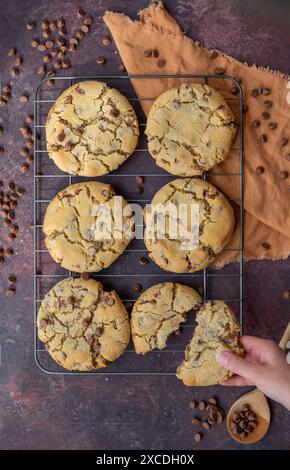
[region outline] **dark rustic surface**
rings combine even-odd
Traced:
[[[227,408],[245,390],[219,387],[189,390],[174,378],[96,377],[54,377],[45,375],[35,365],[33,355],[32,232],[29,226],[32,220],[32,174],[21,176],[18,170],[22,157],[18,156],[22,140],[18,130],[27,112],[32,110],[32,96],[28,104],[20,104],[18,97],[24,91],[32,93],[40,78],[34,72],[41,63],[40,54],[30,47],[30,40],[36,35],[25,30],[25,21],[64,16],[69,28],[78,22],[74,11],[80,6],[94,16],[94,24],[87,38],[73,57],[73,68],[65,72],[75,74],[118,73],[119,58],[113,45],[105,48],[101,41],[106,32],[101,17],[106,8],[127,13],[132,17],[148,3],[143,0],[111,1],[41,0],[1,0],[0,37],[0,82],[12,82],[13,96],[10,105],[0,110],[0,121],[5,129],[0,141],[5,146],[5,155],[0,157],[0,179],[14,180],[29,190],[22,199],[17,210],[20,231],[15,246],[16,255],[1,266],[0,329],[1,360],[0,371],[0,449],[191,449],[196,447],[188,403],[193,397],[202,399],[214,394],[220,397],[221,405]],[[190,36],[203,42],[209,47],[217,47],[247,62],[269,66],[290,73],[289,58],[290,43],[289,28],[290,19],[288,2],[270,1],[252,1],[222,0],[167,0],[166,5]],[[290,287],[288,260],[277,262],[251,262],[246,265],[245,294],[245,331],[252,334],[279,339],[289,319],[289,302],[283,299],[283,290]],[[270,431],[264,440],[251,448],[262,449],[290,449],[289,438],[290,415],[279,405],[272,403],[273,418]],[[229,438],[224,424],[207,433],[205,438],[197,447],[203,449],[238,449],[238,445]],[[9,47],[16,47],[25,60],[19,78],[11,80],[9,73],[13,60],[7,57]],[[7,276],[11,273],[18,275],[17,293],[13,299],[4,296],[7,286]],[[99,54],[108,57],[107,63],[101,70],[96,68],[95,59]],[[5,232],[0,228],[0,240],[2,244]]]

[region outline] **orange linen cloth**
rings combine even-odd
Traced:
[[[176,21],[166,10],[161,2],[155,2],[139,13],[140,21],[133,21],[123,14],[108,12],[104,15],[104,20],[112,35],[128,74],[216,74],[218,69],[224,69],[223,74],[240,80],[247,109],[244,115],[244,192],[245,222],[244,227],[245,259],[281,259],[289,256],[290,247],[290,99],[287,103],[287,94],[290,98],[290,87],[287,88],[288,78],[285,74],[265,68],[247,65],[236,60],[217,50],[211,51],[205,48],[185,35]],[[181,83],[180,79],[135,79],[131,81],[139,98],[156,97],[165,90]],[[239,176],[211,176],[209,180],[229,197],[234,199],[239,198]],[[216,88],[227,98],[232,100],[232,110],[238,115],[239,103],[231,80],[211,79],[207,83]],[[234,150],[239,146],[239,135],[226,161],[216,167],[214,172],[239,173],[239,152]],[[239,259],[239,252],[225,251],[216,258],[214,265],[218,267]],[[239,222],[237,227],[227,248],[239,248]],[[149,49],[158,50],[158,56],[145,57],[144,51]],[[152,102],[143,101],[144,111],[147,115]],[[255,120],[259,122],[258,127],[252,127]],[[258,166],[263,170],[259,174]]]

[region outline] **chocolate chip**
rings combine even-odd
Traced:
[[[219,54],[218,53],[217,51],[212,51],[210,55],[210,58],[213,59],[217,58]]]
[[[34,116],[32,114],[28,114],[30,115],[27,115],[25,119],[26,123],[31,124],[34,122]]]
[[[175,109],[179,109],[181,105],[179,100],[175,99],[173,101],[173,106]]]
[[[10,256],[9,257],[14,255],[14,250],[11,248],[7,248],[5,252],[6,256]]]
[[[258,166],[255,171],[257,173],[255,174],[259,176],[263,174],[265,170],[264,167],[260,166]]]
[[[268,125],[271,130],[275,130],[277,127],[277,123],[273,122],[270,122]]]
[[[11,297],[15,295],[15,289],[13,288],[8,288],[5,293],[7,295],[5,296]]]
[[[201,441],[202,437],[202,434],[200,433],[196,433],[194,436],[195,443],[196,441],[197,443]]]
[[[153,53],[152,49],[146,49],[143,54],[144,54],[144,56],[148,58],[152,56],[152,51]]]
[[[287,179],[289,175],[290,174],[286,171],[282,171],[281,173],[280,171],[279,177],[282,179]]]
[[[24,174],[28,172],[29,170],[29,164],[25,163],[22,165],[21,164],[20,171],[23,175]]]
[[[104,301],[107,305],[111,306],[114,305],[115,301],[112,297],[108,296],[104,296]]]
[[[270,114],[267,112],[263,112],[262,115],[262,119],[264,119],[265,120],[270,118]]]
[[[264,143],[266,143],[268,139],[266,135],[264,134],[262,134],[259,138],[260,141]]]
[[[37,47],[38,51],[43,52],[47,49],[46,48],[45,44],[39,44]]]
[[[67,34],[67,29],[64,27],[60,27],[62,28],[59,28],[58,32],[60,36],[66,36]]]
[[[157,65],[159,68],[163,68],[165,66],[166,62],[164,59],[160,59],[157,61]]]
[[[99,328],[98,326],[95,330],[95,333],[98,337],[99,336],[103,333],[104,329],[101,325]]]
[[[214,73],[220,75],[224,74],[225,70],[225,68],[221,67],[217,67],[214,72],[216,72]]]
[[[144,182],[144,177],[142,176],[137,176],[136,175],[135,180],[138,185],[142,185]]]
[[[8,278],[8,283],[11,284],[15,284],[17,281],[17,279],[15,275],[9,275]]]
[[[135,192],[138,194],[142,194],[144,192],[144,188],[142,186],[138,186],[135,188]]]
[[[86,272],[82,273],[81,274],[81,279],[84,281],[86,281],[90,279],[90,274]]]
[[[205,430],[209,430],[211,426],[210,425],[208,422],[209,421],[204,421],[203,423],[202,421],[202,426]]]
[[[211,397],[212,398],[209,398],[208,402],[210,403],[208,404],[217,405],[217,399],[213,397]]]
[[[254,128],[258,128],[260,125],[260,121],[256,120],[255,120],[251,123],[251,127]]]
[[[10,74],[13,78],[14,77],[18,76],[20,72],[18,68],[16,67],[15,67],[11,69]]]
[[[231,87],[231,92],[233,95],[237,95],[239,92],[239,88],[235,85]]]
[[[97,65],[104,65],[106,62],[106,58],[101,56],[99,57],[97,57],[96,62]]]
[[[79,40],[82,40],[84,38],[85,34],[83,31],[78,31],[75,33],[75,37]]]
[[[271,108],[273,104],[273,101],[269,100],[265,100],[267,101],[264,101],[264,106],[267,108]]]
[[[81,31],[85,33],[85,34],[89,32],[90,28],[90,27],[89,25],[83,24],[81,27]]]
[[[189,404],[190,408],[193,409],[197,408],[198,404],[196,400],[192,400]]]
[[[272,91],[268,88],[263,88],[261,92],[262,95],[266,96],[270,94],[271,92]]]
[[[54,42],[53,40],[49,40],[45,42],[45,45],[47,49],[50,49],[54,47]]]
[[[71,62],[67,59],[66,59],[62,61],[61,64],[63,69],[66,69],[70,67],[71,66]]]
[[[11,180],[8,184],[8,188],[12,191],[14,191],[16,186],[15,187],[15,183],[12,181]]]
[[[20,99],[20,102],[24,103],[28,102],[29,98],[29,96],[25,94],[21,95],[19,99]]]
[[[104,46],[108,46],[112,44],[112,40],[110,36],[109,37],[108,35],[104,37],[102,41],[102,42]]]
[[[17,66],[17,67],[22,65],[23,63],[23,58],[21,57],[17,57],[15,60],[15,66]]]
[[[93,18],[91,17],[87,17],[84,21],[84,25],[91,26],[92,26],[93,22]]]
[[[254,88],[251,92],[251,94],[253,97],[257,97],[259,93],[258,89]]]
[[[63,130],[62,132],[59,133],[57,137],[57,140],[61,142],[63,142],[65,138],[65,134]]]
[[[288,139],[286,138],[282,138],[280,141],[280,145],[283,147],[287,145],[288,143]]]
[[[148,264],[149,262],[149,260],[147,258],[143,257],[141,257],[139,261],[139,264],[142,266],[144,266]]]
[[[265,242],[264,241],[261,245],[264,250],[268,250],[271,249],[271,245],[269,243]]]
[[[56,43],[59,47],[64,46],[66,45],[66,41],[63,37],[59,37],[56,39]]]
[[[285,290],[283,294],[283,296],[285,300],[289,300],[290,298],[290,290]]]
[[[46,71],[46,69],[45,65],[43,65],[37,68],[37,74],[40,75],[45,75]]]
[[[120,114],[119,110],[115,109],[117,108],[112,108],[110,111],[110,115],[113,117],[118,117]]]
[[[65,98],[64,103],[67,104],[71,104],[73,100],[73,96],[71,95],[69,95]]]

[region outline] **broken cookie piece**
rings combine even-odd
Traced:
[[[201,297],[193,288],[180,284],[168,282],[157,284],[152,286],[141,295],[135,303],[133,309],[131,316],[131,322],[132,336],[135,348],[137,354],[144,354],[154,349],[164,349],[168,338],[171,334],[179,329],[180,324],[186,321],[187,315],[189,311],[198,307],[201,303]]]
[[[192,176],[199,175],[215,166],[226,158],[230,150],[237,131],[237,126],[234,115],[224,98],[215,90],[207,85],[195,84],[182,84],[181,86],[165,91],[154,102],[149,113],[145,133],[148,138],[148,149],[156,164],[170,173],[181,176]]]
[[[47,350],[53,359],[64,368],[70,370],[87,371],[108,366],[113,361],[117,359],[125,350],[130,339],[130,326],[128,314],[116,291],[104,292],[102,284],[92,279],[86,280],[74,278],[66,278],[59,282],[47,293],[42,302],[37,317],[38,334],[40,341],[44,342]]]
[[[242,356],[244,351],[239,342],[239,337],[240,327],[232,311],[224,301],[210,301],[203,305],[199,310],[196,319],[197,325],[192,338],[185,351],[185,359],[178,367],[176,375],[186,386],[207,386],[217,384],[225,380],[231,376],[231,372],[222,367],[216,360],[217,352],[230,351]]]
[[[49,112],[46,124],[47,149],[49,156],[61,170],[72,174],[86,176],[98,176],[106,174],[118,168],[134,151],[138,142],[139,130],[137,118],[133,108],[127,99],[118,90],[110,88],[104,83],[92,80],[78,83],[64,91],[58,98]]]
[[[129,243],[134,227],[134,217],[129,205],[122,197],[116,195],[111,185],[99,182],[90,181],[74,184],[59,192],[49,204],[45,214],[43,226],[46,247],[54,260],[66,269],[78,272],[85,272],[98,271],[111,265],[122,253]],[[119,213],[116,220],[115,213]]]

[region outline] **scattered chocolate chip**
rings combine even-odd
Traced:
[[[27,103],[29,99],[29,96],[26,94],[22,94],[24,95],[21,95],[19,99],[21,101],[19,102],[26,103]]]
[[[8,188],[12,191],[14,191],[16,187],[15,183],[13,182],[15,181],[10,181],[8,184]]]
[[[65,27],[61,27],[60,29],[59,27],[58,34],[61,36],[66,36],[67,34],[67,29]]]
[[[141,292],[142,290],[142,285],[139,283],[135,283],[133,286],[134,291],[137,292]]]
[[[104,57],[97,57],[96,62],[97,65],[104,65],[106,62],[106,58]]]
[[[25,123],[32,124],[34,121],[34,116],[30,114],[31,115],[27,115],[25,121],[27,122]]]
[[[117,108],[112,108],[110,111],[110,115],[113,117],[118,117],[120,114],[119,110],[115,109]]]
[[[82,18],[86,15],[85,11],[81,8],[80,8],[77,10],[77,14],[78,18]]]
[[[9,57],[13,57],[16,56],[16,49],[14,48],[12,48],[8,50],[8,55]]]
[[[57,138],[58,141],[63,142],[65,138],[65,134],[63,129],[58,135]]]
[[[15,60],[15,66],[17,66],[17,67],[22,65],[23,63],[23,58],[21,57],[17,57]]]
[[[42,52],[46,51],[46,47],[45,44],[41,44],[41,42],[37,47],[38,51]]]
[[[92,26],[93,22],[93,18],[91,17],[87,17],[84,21],[84,25],[91,26]]]
[[[21,164],[20,171],[23,175],[24,174],[28,172],[29,170],[29,164],[25,163],[22,165]]]
[[[42,34],[43,38],[47,39],[51,37],[51,32],[48,30],[46,30],[42,32]]]
[[[5,293],[7,297],[11,297],[15,295],[15,289],[13,288],[8,288]]]
[[[85,34],[83,31],[78,31],[75,33],[75,37],[79,40],[82,40],[84,38]]]
[[[15,275],[9,275],[8,278],[8,283],[11,284],[15,284],[17,281],[17,279]]]
[[[280,171],[279,177],[282,179],[287,179],[289,175],[290,174],[286,171],[282,171],[281,173]]]
[[[264,167],[260,166],[258,166],[255,171],[257,173],[255,174],[259,176],[263,174],[265,170]]]
[[[195,443],[196,441],[197,443],[201,441],[202,437],[202,434],[200,433],[196,433],[194,436]]]
[[[203,423],[202,421],[202,426],[205,430],[209,430],[211,426],[210,425],[208,422],[209,421],[204,421]]]
[[[261,116],[263,117],[261,118],[265,120],[270,118],[270,114],[267,112],[263,112]]]
[[[47,54],[43,55],[42,59],[44,63],[50,63],[52,59],[52,58],[51,54]]]
[[[20,72],[18,68],[16,67],[15,67],[11,69],[10,74],[13,78],[14,77],[18,76]]]
[[[37,39],[33,39],[31,42],[31,46],[34,48],[38,48],[39,44],[40,46],[40,41]]]
[[[61,64],[63,69],[66,69],[70,67],[71,66],[71,62],[67,59],[63,60],[62,60]]]
[[[254,88],[256,89],[254,89],[251,91],[251,95],[254,97],[257,97],[259,93],[258,89]]]
[[[280,145],[283,147],[287,145],[288,143],[288,139],[286,138],[282,138],[280,141]]]
[[[65,99],[64,103],[67,104],[71,104],[73,100],[73,99],[72,95],[68,95]]]
[[[27,30],[34,30],[36,26],[36,23],[32,21],[28,21],[30,22],[27,22],[26,27]]]
[[[81,279],[84,281],[86,281],[90,279],[90,274],[86,272],[82,273],[81,274]]]
[[[84,23],[81,27],[81,31],[86,34],[87,33],[89,32],[90,28],[90,26],[85,24]]]
[[[102,42],[104,46],[108,46],[112,44],[112,40],[110,36],[109,37],[108,35],[104,37],[102,41]]]
[[[268,139],[266,135],[264,134],[262,134],[259,138],[260,141],[264,143],[266,143]]]
[[[201,422],[199,418],[195,417],[193,417],[191,423],[194,425],[200,425]]]
[[[141,185],[144,183],[144,177],[142,176],[136,176],[135,178],[136,184]]]
[[[125,67],[123,63],[120,63],[118,67],[118,70],[121,72],[125,72],[126,71]]]
[[[264,250],[268,250],[272,247],[271,246],[269,243],[265,242],[264,241],[261,245]]]
[[[196,400],[192,400],[189,404],[190,408],[193,409],[197,408],[198,404]]]
[[[45,65],[41,65],[43,66],[38,67],[37,72],[38,75],[45,75],[46,71],[46,69]]]
[[[211,397],[210,399],[209,397],[208,403],[213,405],[217,405],[217,399],[213,397]]]
[[[2,108],[2,107],[6,106],[7,102],[7,101],[2,98],[0,100],[0,108]]]
[[[56,43],[59,47],[67,45],[66,44],[66,40],[64,38],[60,37],[59,36],[56,40]]]
[[[268,125],[268,126],[271,130],[275,130],[277,127],[277,123],[273,122],[270,122]]]
[[[9,257],[14,255],[14,250],[11,248],[7,248],[5,252],[6,256],[10,256]]]
[[[201,411],[206,409],[206,403],[204,401],[200,401],[198,404],[199,411],[200,409]]]
[[[49,40],[45,42],[45,45],[47,49],[52,49],[54,46],[54,42],[53,40]]]
[[[160,59],[157,61],[157,65],[159,68],[163,68],[165,66],[166,62],[164,59]]]
[[[149,260],[147,258],[143,257],[141,257],[139,261],[139,264],[142,266],[144,266],[148,264],[149,262]]]
[[[142,194],[144,192],[144,188],[142,186],[138,186],[135,188],[135,192],[138,194]]]
[[[43,20],[40,25],[41,29],[46,30],[50,29],[49,28],[49,22],[47,20]]]
[[[259,120],[255,120],[251,123],[251,127],[254,128],[258,128],[260,125],[260,121]]]
[[[55,82],[55,80],[49,79],[50,80],[46,80],[48,81],[46,82],[49,87],[50,87],[54,86]]]
[[[148,58],[152,56],[152,51],[153,53],[152,49],[147,49],[144,51],[144,55],[147,59]]]

